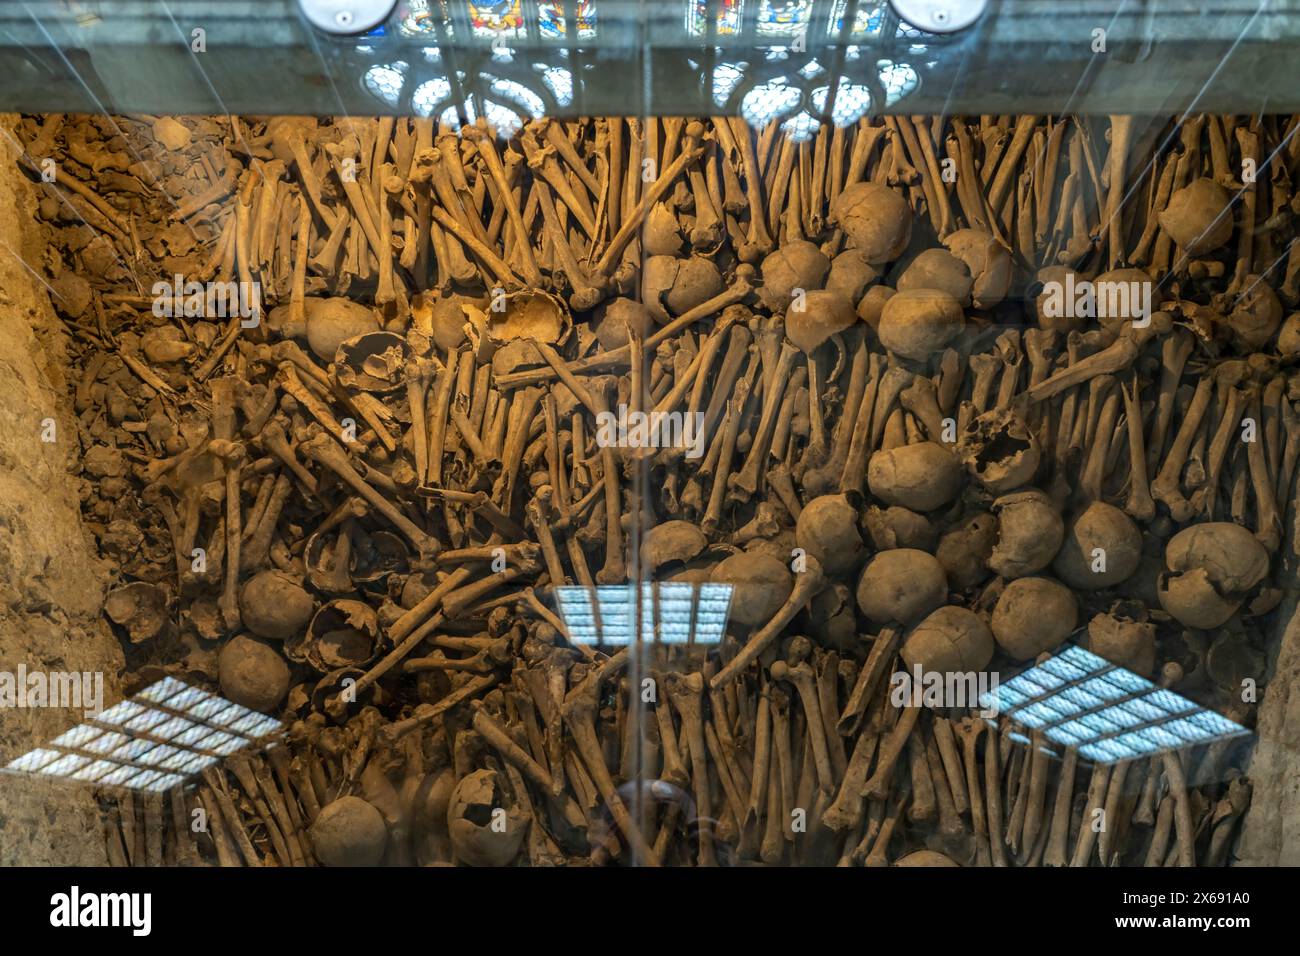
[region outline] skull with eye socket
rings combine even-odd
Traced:
[[[342,668],[360,668],[372,661],[382,649],[382,633],[375,610],[369,604],[351,599],[337,599],[326,604],[316,613],[306,631],[286,641],[284,647],[285,655],[293,661],[309,664],[323,674]]]
[[[529,820],[525,811],[519,807],[494,770],[484,769],[466,775],[452,791],[447,812],[448,830],[456,860],[471,866],[504,866],[514,860],[522,844]]]

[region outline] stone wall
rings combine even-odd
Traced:
[[[103,672],[105,707],[118,699],[117,685],[123,665],[121,648],[99,613],[108,570],[94,556],[93,544],[81,526],[76,479],[69,473],[80,452],[65,365],[66,330],[51,306],[42,266],[46,245],[33,217],[34,189],[17,168],[13,116],[0,117],[0,671],[15,673],[21,663],[29,670]],[[103,865],[106,861],[99,817],[91,796],[83,790],[17,776],[0,775],[0,866],[56,864]],[[0,708],[0,766],[81,721],[81,710]],[[43,421],[54,418],[54,443],[42,442]]]
[[[1277,616],[1278,626],[1282,631],[1276,645],[1276,658],[1272,661],[1267,686],[1262,696],[1256,730],[1257,738],[1248,773],[1253,786],[1251,806],[1245,818],[1237,854],[1239,865],[1266,866],[1300,866],[1300,753],[1300,603],[1295,596],[1297,575],[1293,560],[1283,572],[1283,585],[1290,588],[1292,596]]]

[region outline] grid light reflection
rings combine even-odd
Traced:
[[[1047,741],[1075,748],[1082,757],[1100,763],[1111,763],[1249,734],[1247,729],[1078,646],[1071,646],[1040,665],[1030,668],[980,698],[983,708],[997,707],[998,714],[1028,729],[1041,731]]]
[[[726,584],[646,583],[638,585],[601,585],[591,588],[580,586],[558,586],[554,588],[558,608],[572,639],[582,643],[624,646],[638,641],[637,617],[640,621],[640,640],[646,643],[714,645],[721,641],[729,615],[733,586]]]
[[[121,702],[0,768],[0,772],[31,774],[101,785],[151,791],[165,791],[227,756],[263,740],[279,730],[282,722],[167,676],[131,698]]]

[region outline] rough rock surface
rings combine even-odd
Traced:
[[[123,665],[121,649],[99,614],[105,574],[83,529],[70,466],[80,453],[65,373],[64,330],[39,279],[25,263],[38,269],[46,245],[34,226],[32,190],[18,170],[14,156],[13,116],[0,118],[0,296],[0,573],[0,671],[16,673],[20,663],[30,670],[102,672],[105,707],[118,700],[117,683]],[[0,775],[0,865],[104,865],[106,861],[100,820],[89,792],[20,776]],[[0,766],[82,721],[83,711],[48,708],[0,708]],[[55,419],[55,443],[41,442],[42,421]]]
[[[1255,743],[1248,771],[1253,787],[1251,805],[1245,817],[1237,851],[1237,865],[1266,866],[1300,866],[1300,776],[1295,772],[1300,760],[1300,602],[1293,598],[1278,611],[1277,620],[1289,622],[1284,629],[1260,704]],[[1297,568],[1291,567],[1283,570],[1292,580],[1279,582],[1294,589]]]

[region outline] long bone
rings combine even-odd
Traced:
[[[835,782],[822,722],[821,709],[814,684],[815,678],[813,670],[806,659],[811,650],[811,644],[805,639],[796,639],[792,642],[788,660],[775,662],[770,669],[772,679],[780,681],[788,681],[794,684],[798,692],[809,729],[809,734],[820,790],[827,794],[834,792]]]
[[[711,679],[710,684],[714,688],[720,687],[733,680],[776,639],[787,624],[813,597],[821,589],[825,578],[820,563],[809,554],[805,558],[806,564],[805,569],[797,574],[794,587],[787,599],[764,626],[753,634],[738,654]]]
[[[1270,553],[1276,551],[1280,543],[1282,522],[1274,492],[1274,482],[1268,471],[1262,434],[1256,434],[1254,441],[1248,443],[1247,454],[1251,482],[1255,497],[1256,509],[1256,537]],[[1259,429],[1262,418],[1262,404],[1259,389],[1254,389],[1250,403],[1250,411]]]
[[[1001,778],[1000,742],[997,735],[990,730],[985,735],[984,762],[984,779],[985,803],[989,840],[993,866],[998,867],[1008,867],[1004,837],[1004,827]]]
[[[241,616],[237,593],[240,570],[242,541],[241,524],[240,468],[245,456],[243,445],[233,441],[235,432],[234,379],[224,376],[213,383],[213,424],[214,440],[209,446],[223,464],[226,503],[226,556],[228,562],[219,604],[227,628],[232,631],[240,628]]]
[[[720,313],[728,307],[747,298],[754,288],[747,273],[739,274],[735,282],[721,293],[682,314],[665,325],[644,340],[644,347],[649,350],[676,336],[697,322]],[[615,349],[594,353],[584,358],[567,363],[568,370],[576,374],[596,371],[621,369],[630,365],[630,346],[622,346]],[[524,385],[545,382],[558,376],[550,367],[502,374],[496,378],[499,388],[510,389]]]
[[[1167,432],[1175,409],[1174,396],[1187,361],[1191,356],[1194,346],[1194,337],[1184,329],[1177,328],[1161,342],[1161,374],[1158,388],[1156,410],[1146,446],[1146,470],[1149,475],[1157,472],[1164,453]]]
[[[358,474],[341,448],[327,435],[319,434],[300,445],[304,454],[328,468],[371,505],[375,512],[382,516],[398,530],[424,555],[432,556],[440,547],[437,540],[414,524],[400,509]]]
[[[1143,437],[1143,420],[1139,392],[1139,383],[1135,374],[1130,383],[1121,385],[1124,401],[1130,467],[1129,490],[1124,506],[1125,512],[1135,519],[1141,521],[1148,521],[1155,515],[1155,504],[1150,492]]]
[[[773,367],[769,368],[765,358],[764,367],[763,402],[759,425],[743,465],[740,470],[729,478],[729,500],[748,501],[758,488],[761,469],[765,462],[777,421],[777,412],[798,356],[798,350],[787,342],[782,342],[779,355]]]
[[[1247,390],[1237,387],[1244,370],[1232,363],[1223,363],[1216,370],[1215,377],[1218,385],[1220,417],[1209,447],[1206,466],[1206,480],[1204,486],[1193,495],[1194,502],[1204,502],[1205,513],[1214,514],[1221,470],[1231,448],[1239,436],[1238,430],[1243,410],[1247,403]]]
[[[622,584],[627,572],[623,550],[623,535],[621,523],[621,491],[613,447],[604,446],[599,449],[605,502],[605,544],[606,552],[604,565],[596,574],[596,581],[601,584]],[[608,389],[613,384],[607,379],[602,379],[591,393],[592,398],[601,413],[609,413]]]
[[[703,691],[705,686],[704,678],[698,672],[685,675],[669,674],[666,680],[666,690],[669,698],[680,716],[689,747],[691,766],[691,780],[695,795],[697,815],[703,818],[711,818],[711,799],[708,774],[707,753],[701,708]],[[706,826],[700,826],[698,833],[699,865],[704,866],[717,865],[712,831]]]
[[[988,825],[981,786],[978,778],[977,761],[977,745],[980,734],[986,731],[987,726],[983,720],[969,715],[956,723],[956,732],[962,742],[962,760],[965,776],[965,784],[969,799],[972,826],[976,841],[976,865],[987,866],[992,865]]]
[[[938,813],[937,797],[934,780],[931,774],[926,746],[926,742],[920,734],[912,733],[907,742],[912,798],[908,812],[908,820],[914,823],[928,823],[934,820]]]
[[[1084,383],[1097,376],[1117,373],[1130,367],[1149,340],[1158,334],[1169,331],[1170,321],[1167,312],[1151,316],[1147,325],[1139,328],[1130,324],[1125,326],[1119,337],[1108,347],[1058,372],[1025,393],[1029,402],[1038,402],[1050,398],[1071,387]]]
[[[1151,485],[1152,496],[1166,505],[1176,520],[1187,521],[1197,509],[1193,503],[1183,496],[1181,489],[1181,473],[1210,401],[1213,381],[1208,375],[1198,381],[1194,395],[1185,412],[1183,420],[1162,466]]]

